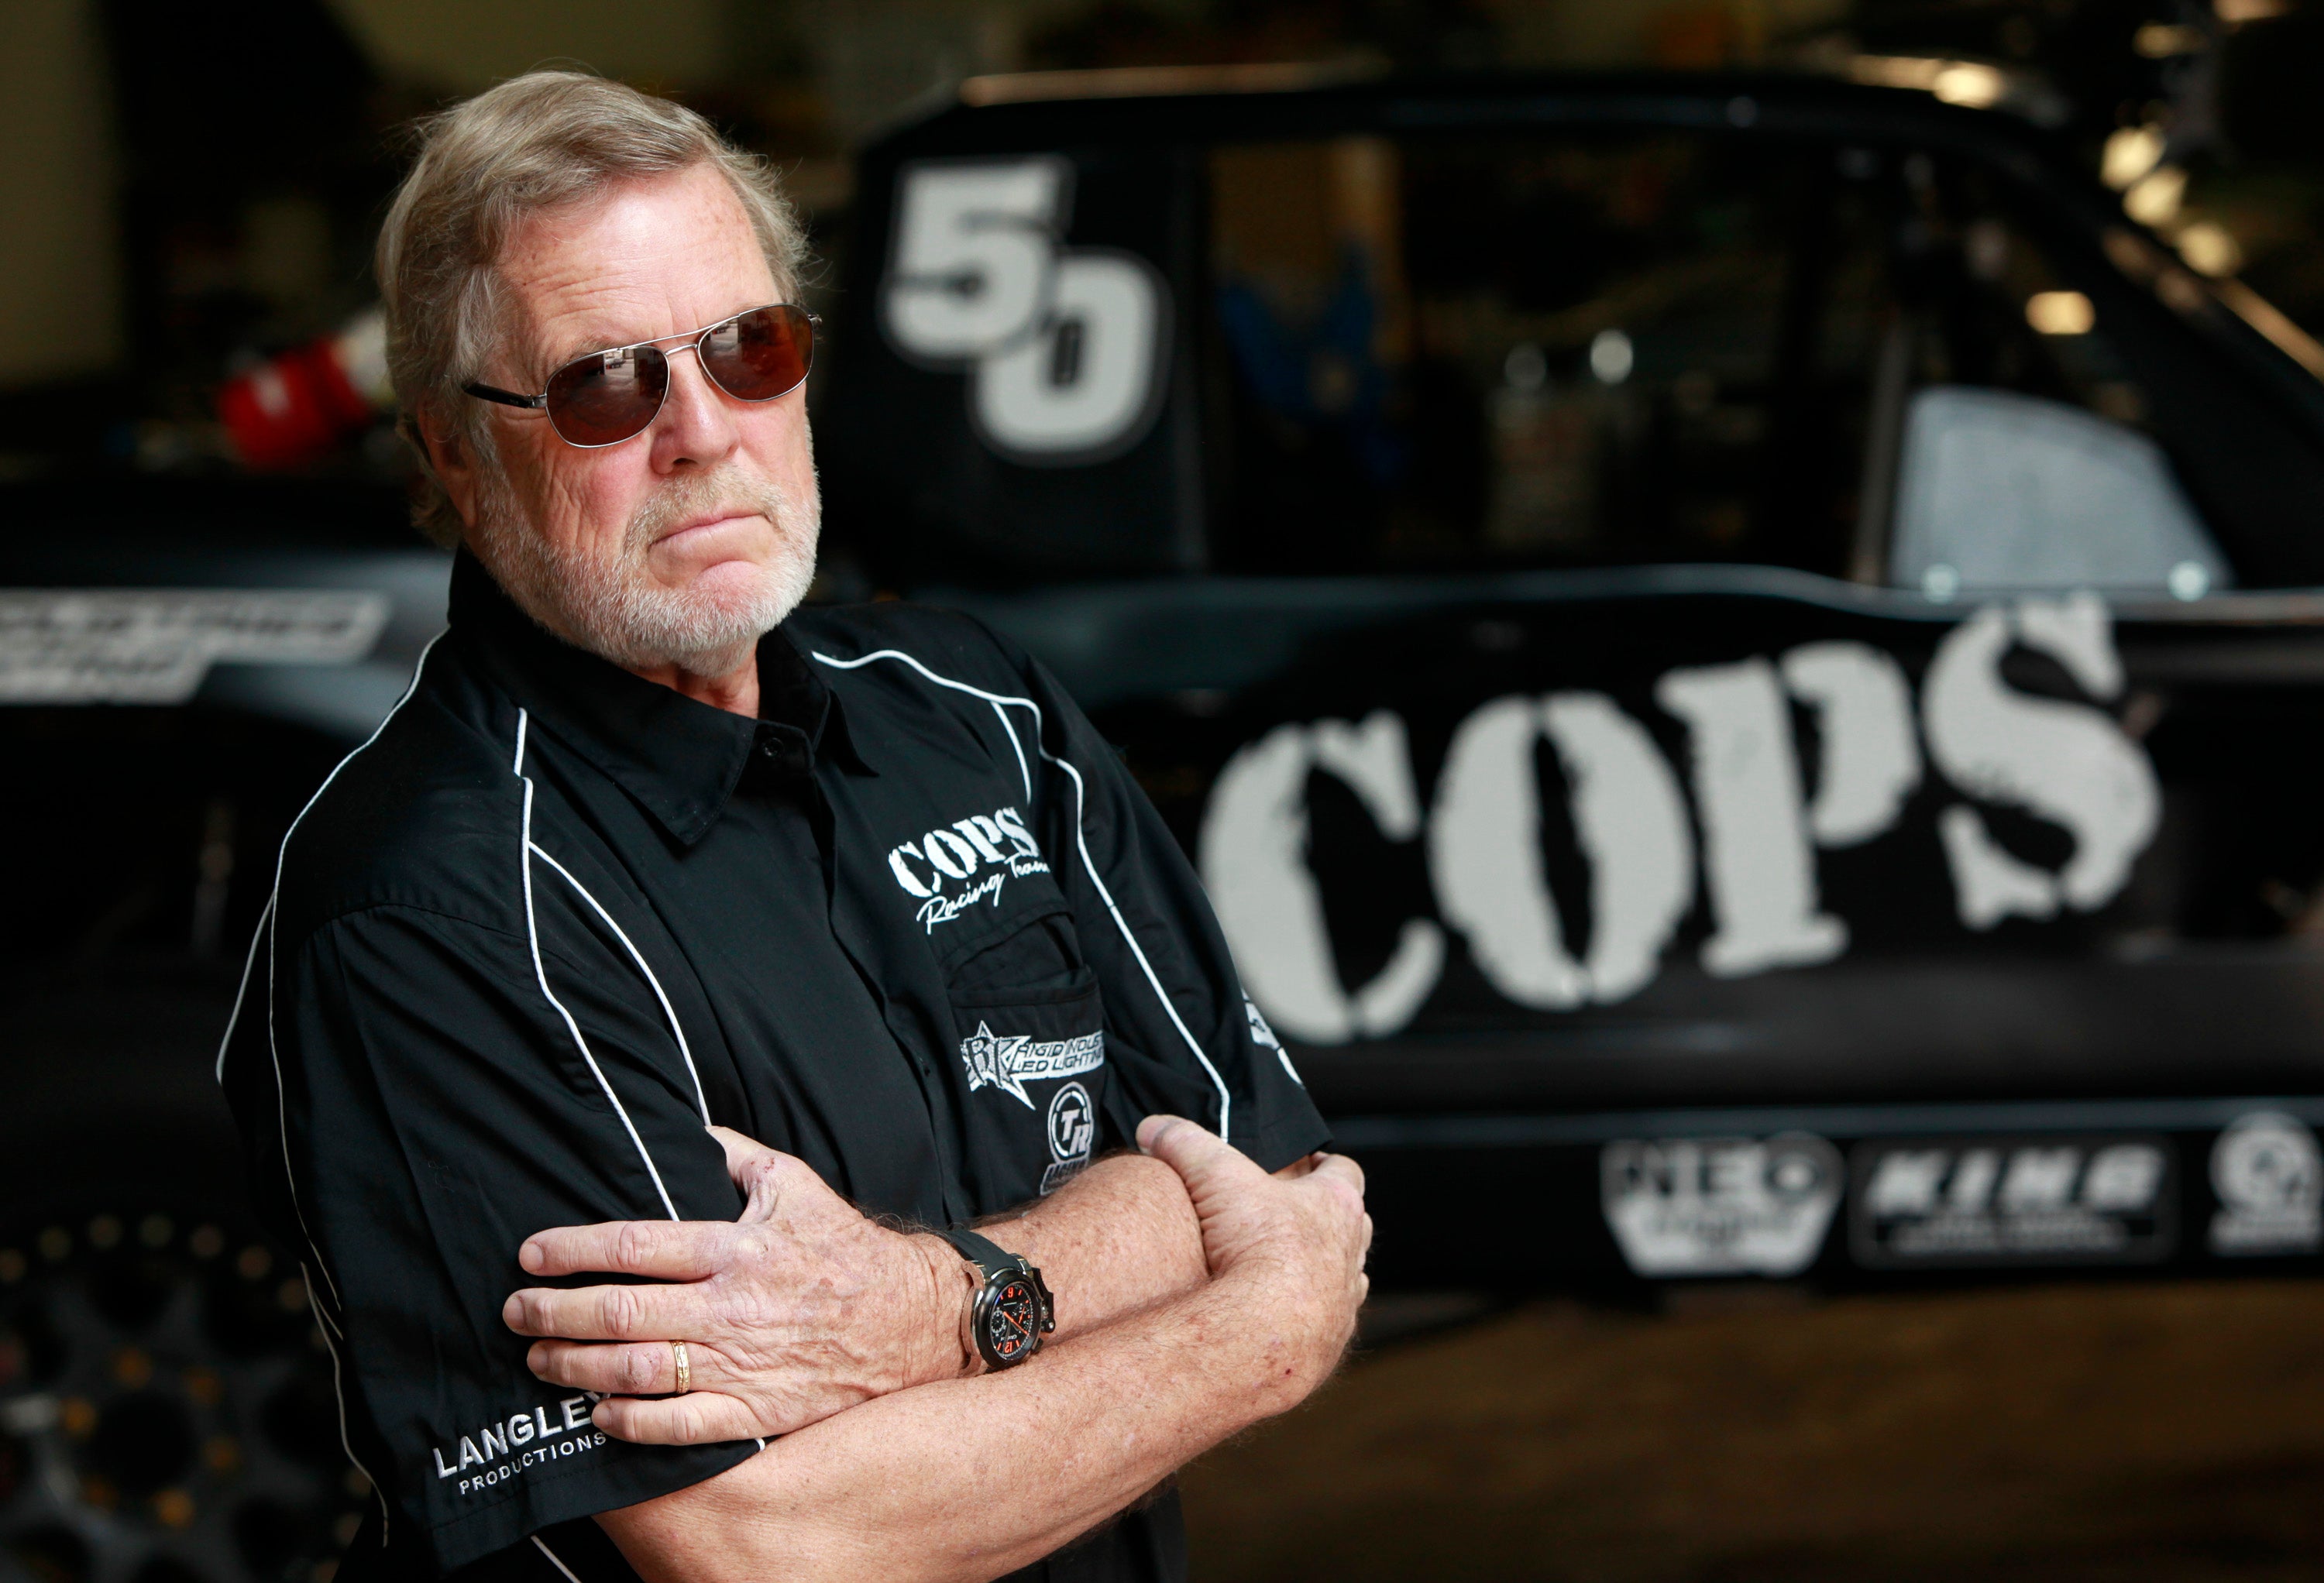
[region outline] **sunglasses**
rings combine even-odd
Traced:
[[[476,382],[462,387],[471,397],[521,409],[544,410],[557,436],[576,447],[596,448],[619,444],[646,430],[659,415],[670,386],[669,357],[693,350],[706,376],[719,389],[738,400],[761,403],[797,389],[810,371],[817,317],[793,304],[777,304],[750,309],[697,330],[659,339],[681,343],[666,352],[653,340],[587,353],[557,368],[541,394],[523,395]]]

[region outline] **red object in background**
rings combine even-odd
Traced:
[[[296,347],[230,379],[217,393],[217,411],[243,462],[255,471],[275,471],[296,467],[326,457],[349,438],[369,428],[392,398],[385,377],[383,322],[375,309],[358,318],[339,334]]]

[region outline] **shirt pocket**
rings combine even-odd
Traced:
[[[1082,959],[1070,912],[1062,904],[1025,916],[1016,929],[959,953],[945,969],[959,1061],[967,1089],[965,1109],[982,1213],[991,1213],[1051,1192],[1080,1171],[1110,1139],[1103,1138],[1107,1079],[1103,1004],[1094,973]]]

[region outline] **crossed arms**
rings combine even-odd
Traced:
[[[1352,1330],[1370,1232],[1359,1169],[1343,1156],[1314,1155],[1272,1176],[1195,1123],[1155,1116],[1139,1127],[1141,1154],[1102,1160],[1023,1217],[982,1228],[986,1236],[1042,1268],[1056,1297],[1056,1339],[1024,1367],[978,1376],[964,1327],[972,1276],[948,1244],[880,1227],[839,1199],[803,1163],[715,1128],[748,1204],[737,1222],[626,1222],[547,1230],[526,1240],[519,1261],[543,1278],[598,1272],[648,1277],[659,1284],[526,1289],[510,1296],[503,1319],[536,1341],[528,1362],[544,1381],[609,1394],[595,1411],[596,1426],[621,1440],[675,1444],[778,1435],[760,1455],[693,1486],[598,1517],[646,1583],[760,1583],[768,1577],[988,1579],[1034,1561],[1120,1512],[1210,1445],[1298,1403],[1332,1372]],[[676,1397],[673,1341],[687,1342],[692,1392]]]

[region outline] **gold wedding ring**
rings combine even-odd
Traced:
[[[673,1340],[671,1344],[674,1352],[676,1376],[676,1394],[688,1394],[691,1390],[689,1360],[686,1342]]]

